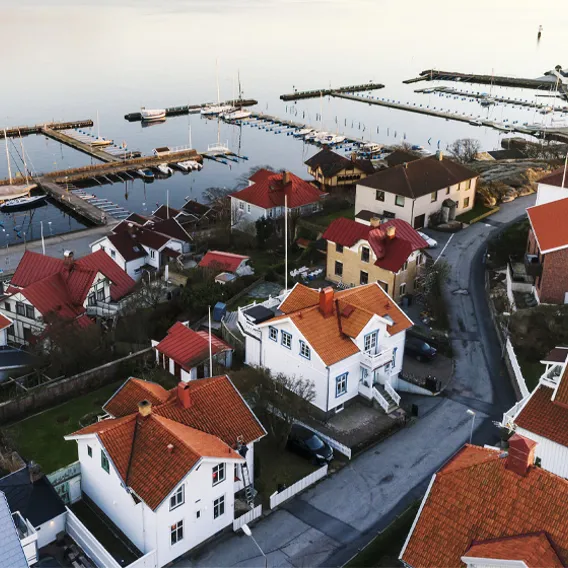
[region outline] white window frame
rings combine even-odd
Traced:
[[[110,463],[108,458],[105,452],[101,448],[100,452],[101,468],[108,474],[110,474]]]
[[[239,210],[244,210],[245,206],[245,205],[243,201],[240,201],[239,200],[238,205]]]
[[[405,207],[405,198],[404,196],[396,195],[395,198],[395,206],[404,207]]]
[[[225,514],[225,495],[221,495],[221,496],[214,500],[213,503],[213,519],[215,520]]]
[[[402,296],[406,294],[406,283],[404,282],[400,284],[399,289],[399,295]]]
[[[171,511],[177,508],[185,503],[185,486],[182,484],[174,493],[170,498],[170,505],[169,510]]]
[[[278,329],[272,326],[270,326],[269,329],[269,339],[275,342],[279,341],[278,340]]]
[[[292,345],[292,334],[283,330],[282,329],[281,336],[281,344],[288,349],[291,349]]]
[[[212,486],[216,486],[226,480],[226,464],[223,462],[216,465],[212,468],[212,479],[213,481]]]
[[[364,336],[364,351],[367,353],[376,353],[377,346],[378,342],[378,332],[374,331]]]
[[[347,393],[348,372],[346,372],[336,377],[336,392],[335,394],[337,398]]]
[[[311,359],[311,350],[308,344],[300,339],[300,356],[309,360]]]
[[[170,546],[174,546],[184,539],[184,532],[183,519],[170,526]]]
[[[251,212],[251,204],[247,203],[247,213],[250,214]]]

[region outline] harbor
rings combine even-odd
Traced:
[[[368,82],[370,83],[364,84],[347,86],[335,88],[328,87],[330,88],[302,91],[295,91],[292,93],[280,95],[280,99],[283,101],[291,101],[314,98],[331,95],[335,93],[350,93],[383,89],[386,86],[380,83]]]
[[[20,126],[7,128],[0,130],[0,139],[4,139],[6,137],[20,137],[35,134],[41,134],[42,130],[46,129],[54,131],[92,127],[94,124],[91,119],[66,122],[51,122],[42,124],[38,124],[30,126]]]
[[[173,107],[165,108],[165,117],[172,117],[190,114],[198,113],[203,109],[209,106],[216,105],[225,106],[229,106],[237,108],[248,107],[258,104],[258,101],[251,99],[236,99],[223,102],[215,103],[203,103],[191,105],[184,105]],[[128,122],[142,121],[142,116],[141,112],[133,112],[125,115],[124,117]]]

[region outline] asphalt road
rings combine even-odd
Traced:
[[[492,422],[501,419],[502,413],[515,403],[514,391],[502,364],[500,347],[490,318],[484,290],[484,254],[488,237],[524,215],[526,208],[534,203],[536,197],[528,196],[506,204],[486,222],[478,223],[448,239],[447,235],[434,235],[442,243],[432,253],[442,256],[452,267],[447,289],[447,299],[456,364],[455,378],[442,396],[435,398],[410,396],[405,399],[419,405],[420,418],[416,423],[354,459],[342,470],[289,502],[253,526],[254,536],[267,555],[269,566],[341,566],[385,527],[413,501],[422,496],[433,473],[469,439],[472,421],[467,409],[475,410],[473,442],[479,444],[497,444],[499,432]],[[175,566],[208,567],[217,566],[262,567],[265,561],[250,539],[241,533],[227,535],[202,549],[190,559],[178,562]]]

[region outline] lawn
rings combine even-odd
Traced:
[[[540,377],[544,370],[544,365],[537,360],[530,359],[516,351],[518,361],[522,371],[522,373],[529,391],[533,391],[538,384]]]
[[[319,225],[325,228],[333,221],[338,218],[343,217],[351,219],[354,219],[354,207],[352,204],[351,206],[335,211],[326,214],[320,215],[314,215],[306,218],[306,221]]]
[[[465,223],[470,223],[474,220],[481,220],[478,218],[482,216],[484,217],[488,216],[498,211],[500,207],[487,207],[478,199],[471,210],[456,217],[456,220]]]
[[[25,460],[33,460],[40,464],[45,473],[50,473],[77,460],[77,447],[75,442],[63,440],[63,436],[71,433],[81,428],[81,419],[90,414],[102,414],[102,406],[124,381],[121,380],[77,398],[71,400],[61,405],[21,421],[5,429],[6,434],[13,443],[14,447]]]

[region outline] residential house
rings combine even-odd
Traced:
[[[534,277],[534,291],[536,298],[540,303],[559,304],[568,303],[568,225],[566,221],[568,213],[568,197],[555,201],[551,201],[528,208],[527,212],[531,227],[528,239],[526,258],[526,266],[528,274]]]
[[[401,149],[398,149],[385,156],[384,161],[388,167],[392,167],[400,165],[411,162],[420,158],[420,156],[412,152]]]
[[[437,568],[441,567],[494,568],[516,567],[520,568],[561,567],[568,564],[568,481],[534,465],[535,443],[516,434],[509,441],[508,454],[496,449],[466,445],[432,477],[416,518],[399,557],[407,568]]]
[[[445,209],[450,219],[473,208],[475,200],[477,173],[464,166],[446,158],[440,152],[435,156],[430,156],[385,169],[366,178],[357,184],[355,211],[369,210],[382,216],[405,220],[416,229],[428,226],[431,215]]]
[[[373,217],[369,225],[345,218],[338,218],[331,223],[322,236],[327,242],[327,256],[326,279],[349,286],[364,285],[375,281],[398,302],[404,295],[414,293],[419,268],[426,258],[421,251],[427,247],[427,242],[403,219],[390,219],[383,223],[378,217]]]
[[[357,182],[374,173],[375,169],[371,161],[367,159],[358,159],[354,152],[349,159],[339,154],[326,147],[325,147],[305,162],[308,167],[308,173],[313,176],[319,188],[329,191],[334,188],[346,188],[353,187]]]
[[[25,522],[18,513],[12,513],[9,507],[4,494],[0,490],[0,565],[9,568],[27,568],[32,565],[37,561],[37,549],[34,542],[26,542],[24,533],[21,529],[25,527],[27,529]],[[29,554],[27,556],[24,551],[24,545]],[[16,527],[20,525],[20,530]]]
[[[13,321],[13,325],[7,328],[8,339],[22,344],[33,342],[45,329],[52,320],[61,320],[71,322],[81,328],[87,327],[93,323],[89,316],[106,316],[115,314],[120,306],[120,301],[132,291],[136,283],[102,250],[78,259],[68,250],[61,260],[26,250],[0,301],[0,313]]]
[[[225,271],[240,276],[252,275],[254,272],[253,268],[247,264],[250,259],[250,256],[240,255],[216,250],[214,251],[208,251],[201,260],[198,265],[200,268],[204,268],[216,271]]]
[[[109,417],[65,437],[77,441],[82,490],[144,555],[155,550],[155,566],[162,567],[232,524],[235,517],[236,494],[251,486],[254,475],[254,443],[267,433],[227,376],[219,376],[180,384],[169,391],[157,384],[130,377],[103,407]]]
[[[568,197],[568,179],[566,179],[564,167],[562,167],[552,172],[538,181],[537,192],[536,205],[542,205],[553,201],[557,201]]]
[[[204,331],[195,331],[189,328],[189,322],[176,322],[168,331],[166,336],[161,342],[151,341],[156,353],[156,361],[158,365],[168,371],[177,378],[186,382],[190,380],[199,379],[209,376],[213,373],[209,368],[210,347],[209,342],[209,333]],[[211,334],[211,353],[214,365],[218,364],[230,369],[232,362],[233,348],[215,335]]]
[[[257,171],[249,180],[249,186],[230,195],[231,201],[231,226],[243,230],[252,226],[260,218],[277,219],[284,217],[285,202],[287,204],[289,215],[309,215],[322,209],[322,200],[326,194],[308,182],[287,171],[279,173],[263,169]]]
[[[504,414],[503,426],[537,443],[535,454],[538,464],[542,467],[555,474],[568,479],[568,347],[556,347],[540,362],[545,365],[545,369],[536,388],[510,410]]]
[[[314,409],[324,418],[343,409],[345,405],[360,395],[369,401],[376,401],[387,413],[397,410],[400,397],[395,390],[402,363],[406,330],[413,325],[410,320],[378,283],[370,284],[336,292],[330,287],[318,291],[299,284],[275,304],[258,305],[245,309],[239,309],[238,324],[245,337],[245,364],[267,368],[273,375],[279,373],[313,381],[315,390]]]
[[[10,332],[12,337],[14,335],[14,331],[12,327],[13,325],[13,320],[1,314],[0,315],[0,348],[7,346],[8,342],[8,333]]]

